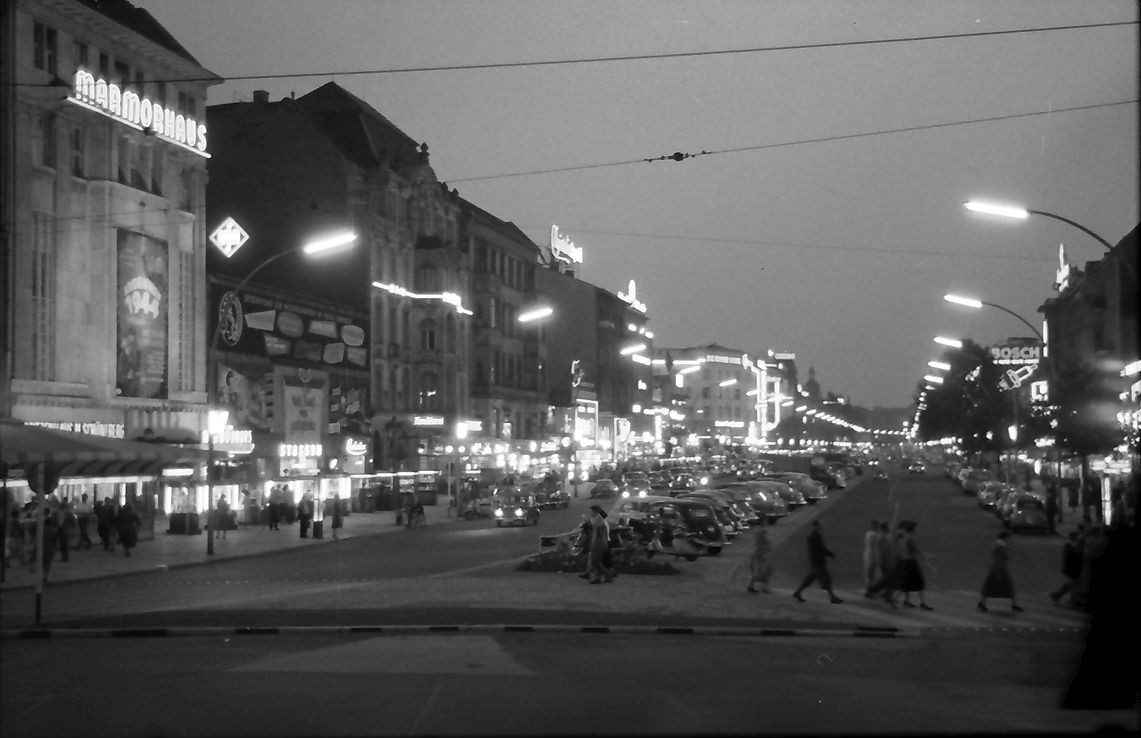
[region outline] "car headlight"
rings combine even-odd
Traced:
[[[503,515],[503,510],[501,509],[496,509],[494,512],[495,517],[502,517]]]
[[[647,493],[643,490],[638,493],[639,498],[640,497],[645,497]]]
[[[628,498],[629,496],[629,491],[623,491],[621,495],[624,498]]]

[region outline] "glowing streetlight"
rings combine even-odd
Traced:
[[[728,387],[737,384],[738,379],[734,378],[730,378],[723,381],[719,383],[719,387]]]
[[[552,315],[554,311],[552,307],[548,306],[543,306],[518,314],[517,321],[521,323],[526,323],[535,321]]]
[[[940,336],[936,336],[932,339],[937,343],[946,346],[958,349],[962,349],[963,345],[961,340],[949,337]]]
[[[923,379],[934,384],[943,384],[944,380],[943,378],[937,375],[930,374],[924,376]]]
[[[349,245],[355,242],[358,237],[356,233],[350,232],[345,232],[312,241],[302,246],[301,249],[305,254],[312,256],[335,250],[343,246]]]
[[[951,369],[951,365],[948,363],[936,361],[929,361],[928,366],[935,369],[944,371],[948,371]]]
[[[629,355],[638,353],[646,349],[647,345],[643,343],[629,345],[622,348],[619,353],[622,355]]]
[[[1112,250],[1112,245],[1105,239],[1088,228],[1072,220],[1051,212],[1026,208],[1016,205],[1008,205],[972,200],[964,204],[965,208],[974,212],[1022,220],[1026,219],[1033,215],[1039,215],[1061,221],[1078,229],[1095,239],[1108,250]]]
[[[944,300],[951,303],[976,309],[980,309],[985,306],[998,309],[1010,315],[1020,321],[1030,329],[1039,341],[1044,341],[1043,337],[1040,331],[1024,317],[1006,307],[992,302],[982,301],[974,298],[951,294],[944,295]]]
[[[982,301],[969,297],[953,294],[946,294],[943,299],[948,302],[977,309],[981,309],[983,305]]]

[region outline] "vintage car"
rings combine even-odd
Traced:
[[[536,502],[541,509],[549,509],[568,508],[570,501],[570,497],[564,490],[560,483],[552,480],[545,480],[535,483],[530,489],[531,493],[535,496]]]
[[[1009,495],[1000,515],[1000,519],[1005,527],[1012,530],[1035,530],[1041,532],[1047,531],[1048,527],[1045,504],[1041,498],[1028,492],[1017,492]]]
[[[783,482],[798,491],[802,493],[804,499],[810,504],[815,504],[819,501],[827,498],[825,487],[823,483],[813,479],[807,473],[795,472],[774,472],[763,479]]]
[[[498,527],[538,525],[540,508],[535,496],[527,491],[512,487],[499,489],[493,497],[495,501],[492,514]]]
[[[717,488],[723,489],[740,498],[745,498],[758,518],[771,524],[788,515],[788,505],[781,497],[776,487],[777,483],[766,483],[759,481],[748,481],[746,482],[732,482]],[[790,489],[787,485],[780,485]]]
[[[615,497],[618,493],[618,489],[617,484],[611,479],[605,477],[594,482],[589,494],[590,498],[608,498]]]

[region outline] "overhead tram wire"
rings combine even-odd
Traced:
[[[285,79],[463,71],[639,61],[734,55],[784,51],[837,48],[961,39],[1119,27],[1137,25],[1141,21],[1130,20],[1055,26],[889,38],[779,45],[717,50],[620,55],[597,57],[511,62],[500,62],[332,71],[237,75],[222,75],[224,82],[251,80]],[[172,77],[151,81],[171,83],[216,81],[216,77]],[[49,87],[53,83],[14,83],[18,87]]]
[[[608,162],[541,169],[510,173],[451,179],[444,181],[446,185],[543,174],[560,173],[650,163],[666,160],[680,161],[684,159],[713,155],[744,152],[863,138],[898,133],[903,133],[965,125],[1084,110],[1101,109],[1136,104],[1139,99],[1093,104],[963,120],[928,124],[869,132],[856,133],[730,148],[689,154],[678,153],[650,158],[646,157]],[[90,220],[88,215],[56,217],[56,222]],[[103,219],[118,215],[133,213],[137,210],[112,212],[101,215]],[[179,208],[150,209],[151,213],[169,211],[184,212]],[[347,191],[348,195],[365,193],[367,189]],[[30,225],[30,221],[22,221],[23,225]]]
[[[912,132],[1053,114],[1136,104],[1138,99],[1134,99],[1045,110],[969,119],[855,133],[729,148],[711,151],[705,150],[693,154],[680,152],[654,157],[615,161],[483,176],[449,179],[452,184],[459,183],[594,169],[671,160],[676,161],[707,156],[761,150],[856,139],[891,134]]]

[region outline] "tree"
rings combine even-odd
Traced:
[[[1083,458],[1083,469],[1088,455],[1108,453],[1123,441],[1123,435],[1116,417],[1119,407],[1120,378],[1111,370],[1102,368],[1092,361],[1079,359],[1057,368],[1057,376],[1051,387],[1051,399],[1056,407],[1055,432],[1057,445]]]

